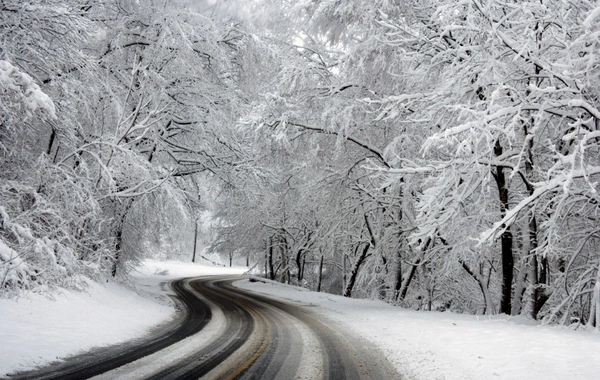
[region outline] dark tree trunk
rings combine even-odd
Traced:
[[[347,265],[346,264],[347,258],[345,253],[342,253],[342,287],[341,292],[343,293],[344,290],[347,282],[347,278],[346,269]]]
[[[397,300],[403,300],[406,296],[409,286],[413,278],[416,271],[417,267],[420,262],[419,259],[416,264],[418,265],[411,265],[409,271],[409,272],[402,282]]]
[[[370,243],[367,243],[359,256],[356,260],[354,264],[344,291],[343,296],[346,297],[351,297],[352,292],[355,284],[356,278],[362,264],[366,258],[371,245]]]
[[[532,258],[532,281],[534,281],[532,298],[532,317],[536,320],[541,309],[549,298],[546,292],[547,276],[547,258],[542,257],[541,262],[538,262],[538,256],[536,251],[539,246],[538,237],[538,229],[536,217],[534,208],[528,225],[530,245],[529,253]],[[527,177],[524,181],[530,196],[534,193],[534,188],[531,183],[534,172],[534,162],[533,158],[534,140],[534,135],[530,134],[530,130],[535,124],[535,116],[530,116],[529,120],[523,123],[525,140],[527,144],[526,149],[525,169]],[[529,79],[530,85],[533,80],[536,87],[541,87],[544,80],[541,75],[542,67],[537,64],[534,65],[535,76]],[[543,27],[539,23],[535,25],[537,30],[536,37],[538,44],[538,49],[542,48]],[[528,97],[530,93],[528,89],[526,93]]]
[[[116,240],[115,249],[115,253],[112,265],[111,274],[112,277],[116,277],[119,262],[122,246],[122,233],[123,227],[122,223],[124,220],[124,216],[123,216],[121,221],[121,225],[118,227],[115,238]]]
[[[503,233],[501,238],[502,262],[502,289],[501,308],[501,312],[510,315],[511,311],[511,301],[512,291],[513,273],[514,261],[512,251],[512,233],[508,230]]]
[[[51,154],[55,139],[56,135],[56,132],[54,128],[52,126],[51,131],[51,133],[49,139],[49,141],[46,154],[49,156]]]
[[[416,263],[410,265],[409,273],[405,276],[401,284],[397,300],[403,300],[406,296],[409,286],[413,278],[417,268],[423,264],[424,253],[428,250],[433,240],[429,237],[423,246],[421,254],[421,258],[417,259]]]
[[[268,271],[268,277],[270,280],[274,280],[275,278],[274,268],[273,263],[273,242],[272,238],[269,238],[268,253],[267,259]]]
[[[318,279],[317,292],[320,292],[321,290],[322,281],[323,263],[323,255],[321,255],[319,265]]]
[[[118,247],[115,253],[114,257],[111,271],[111,275],[112,277],[116,277],[118,264],[120,251],[120,248]]]
[[[536,281],[533,285],[532,304],[532,308],[531,312],[534,319],[537,319],[540,311],[549,298],[548,294],[546,293],[548,262],[546,257],[542,257],[540,261],[535,251],[538,247],[537,232],[537,222],[535,217],[532,217],[529,223],[530,245],[530,254],[532,258],[532,273],[532,281]]]
[[[513,237],[509,226],[503,226],[505,229],[501,237],[501,250],[502,272],[502,290],[500,312],[511,315],[511,304],[514,260],[513,255]],[[501,218],[505,216],[509,206],[509,199],[508,186],[503,167],[497,165],[494,175],[498,189],[501,209]],[[501,156],[503,152],[503,148],[497,139],[494,149],[495,156]]]
[[[369,250],[371,247],[375,247],[376,243],[374,234],[370,223],[367,214],[364,214],[365,225],[370,237],[370,241],[366,244],[361,253],[356,260],[352,268],[349,279],[343,294],[346,297],[351,297],[351,294],[356,281],[356,278],[362,264],[368,255]]]
[[[396,265],[396,269],[394,283],[394,299],[398,299],[402,285],[402,264],[401,253],[399,249],[397,252],[396,258],[397,262]]]
[[[284,237],[281,240],[280,249],[281,267],[282,265],[281,278],[281,283],[290,283],[289,268],[287,253],[287,242]]]
[[[303,254],[304,249],[300,249],[296,255],[295,258],[295,262],[298,269],[297,274],[297,279],[299,284],[302,280],[303,276],[303,268],[301,260],[302,256],[303,258],[302,252]]]
[[[538,229],[536,215],[533,209],[528,225],[529,245],[528,253],[532,259],[531,262],[531,280],[533,285],[531,315],[534,319],[538,319],[538,314],[548,298],[545,287],[547,279],[547,258],[543,257],[540,262],[536,251],[539,246],[538,237]],[[527,143],[525,166],[526,178],[521,175],[527,189],[529,195],[533,195],[535,189],[531,183],[531,178],[534,172],[533,159],[533,151],[534,139],[529,133],[527,124],[524,124],[524,132]],[[534,120],[532,117],[529,123],[533,124]]]
[[[192,262],[195,263],[197,246],[198,225],[197,221],[196,220],[195,225],[194,244],[193,249],[193,253]]]

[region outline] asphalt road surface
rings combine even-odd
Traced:
[[[232,275],[178,280],[171,284],[185,312],[176,320],[153,331],[152,337],[117,346],[96,350],[38,370],[16,375],[10,379],[199,379],[400,379],[400,376],[373,345],[349,331],[313,314],[308,306],[297,306],[233,287],[232,282],[240,279]]]

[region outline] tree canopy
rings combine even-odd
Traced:
[[[38,289],[53,285],[76,286],[78,276],[122,276],[149,251],[182,250],[204,207],[213,214],[211,249],[249,266],[270,279],[349,296],[378,298],[409,308],[485,314],[522,314],[551,323],[597,325],[600,317],[599,195],[600,163],[600,3],[593,1],[420,0],[416,1],[317,0],[296,2],[264,0],[250,2],[72,1],[9,1],[0,4],[0,98],[0,272],[3,295],[23,288]]]

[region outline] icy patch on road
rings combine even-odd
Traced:
[[[534,321],[504,316],[487,317],[434,312],[420,312],[402,309],[379,301],[351,299],[329,294],[312,292],[305,289],[268,281],[262,282],[251,282],[245,280],[234,283],[238,287],[290,301],[299,305],[309,306],[309,310],[330,320],[346,325],[349,330],[362,336],[375,344],[398,370],[405,380],[422,379],[462,380],[469,379],[515,379],[532,380],[563,379],[598,379],[600,372],[600,334],[593,332],[575,331],[560,327],[540,326]]]

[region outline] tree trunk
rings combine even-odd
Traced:
[[[302,253],[304,250],[302,247],[295,256],[295,262],[298,270],[297,275],[297,280],[299,284],[302,280],[303,276],[303,266],[301,260],[303,256]]]
[[[272,238],[269,238],[268,252],[267,257],[268,273],[268,277],[270,280],[274,280],[275,276],[273,264],[273,243]]]
[[[535,282],[533,285],[531,315],[533,319],[538,319],[538,315],[541,309],[549,298],[546,293],[545,284],[546,286],[546,271],[547,259],[542,257],[542,264],[541,269],[538,257],[535,251],[538,247],[537,236],[537,223],[535,217],[532,217],[529,223],[530,243],[530,254],[532,258],[532,278]]]
[[[267,253],[265,253],[264,268],[264,277],[267,278],[268,278],[268,257]]]
[[[123,230],[125,222],[126,217],[129,209],[133,203],[132,199],[124,202],[125,204],[118,220],[118,224],[116,225],[115,238],[115,254],[113,260],[111,271],[111,276],[116,277],[117,272],[119,263],[122,258],[123,234]]]
[[[426,308],[427,312],[432,310],[433,289],[433,285],[431,281],[431,276],[428,274],[426,262],[422,262],[424,263],[420,266],[421,270],[421,274],[423,278],[424,285],[426,292],[427,297],[426,302]]]
[[[527,237],[529,242],[527,255],[531,257],[531,274],[530,279],[532,283],[531,306],[531,315],[533,319],[537,319],[540,311],[548,299],[545,287],[547,279],[547,258],[543,257],[539,263],[537,249],[539,247],[538,238],[538,229],[536,215],[533,209],[532,214],[528,223],[528,230]],[[527,145],[525,165],[526,178],[521,176],[530,196],[533,195],[535,188],[530,184],[530,179],[533,174],[533,137],[529,136],[527,126],[524,126],[525,135],[527,141]]]
[[[398,300],[400,292],[402,285],[402,265],[401,254],[400,250],[398,250],[396,256],[396,267],[394,283],[394,300]]]
[[[319,264],[318,279],[317,292],[320,292],[321,290],[322,280],[323,262],[323,255],[321,255]]]
[[[489,315],[495,314],[495,306],[493,302],[492,298],[487,285],[481,275],[481,273],[478,274],[471,270],[469,266],[461,260],[460,262],[463,268],[478,284],[482,293],[485,305],[484,314]]]
[[[195,263],[197,246],[198,225],[197,220],[196,219],[195,224],[195,229],[194,240],[193,253],[192,262]]]
[[[523,311],[523,296],[526,289],[526,284],[528,273],[528,269],[527,260],[523,260],[519,268],[518,276],[515,283],[515,287],[511,313],[513,315],[520,315]]]
[[[411,265],[408,273],[407,276],[405,276],[400,288],[399,293],[397,300],[399,301],[404,299],[405,298],[410,284],[413,278],[419,263],[420,263],[420,260],[417,260],[417,265]]]
[[[420,256],[417,260],[415,264],[410,267],[408,275],[404,277],[399,293],[398,300],[403,300],[406,296],[409,286],[411,282],[414,277],[415,272],[418,267],[422,265],[425,255],[425,253],[428,249],[432,242],[432,238],[428,238],[426,242],[422,248],[420,248],[421,252]]]
[[[588,322],[588,325],[594,327],[597,331],[600,330],[600,264],[597,270],[597,274],[592,296],[592,301],[590,307],[590,314]]]
[[[395,301],[399,300],[400,292],[402,288],[403,279],[402,272],[403,269],[402,264],[402,258],[404,243],[403,233],[399,231],[398,236],[399,240],[395,250],[396,252],[396,270],[394,282],[394,299]],[[407,200],[404,196],[404,180],[403,176],[400,180],[401,185],[399,189],[398,197],[402,200],[400,206],[397,210],[398,214],[398,221],[402,221],[404,217],[404,206]]]
[[[361,266],[367,256],[369,250],[372,244],[367,243],[359,256],[356,260],[353,266],[347,283],[343,293],[343,297],[351,297],[351,296],[356,279]]]
[[[509,226],[505,226],[505,229],[501,237],[501,251],[502,273],[502,287],[500,312],[509,315],[511,314],[511,305],[514,261],[512,243],[513,245],[513,237]],[[509,199],[508,186],[503,167],[497,165],[495,174],[493,173],[497,185],[501,207],[501,219],[505,216],[509,206]],[[501,156],[504,150],[497,139],[494,149],[495,156]]]
[[[538,260],[538,256],[536,251],[538,247],[538,227],[534,208],[532,212],[531,218],[528,224],[529,230],[529,254],[532,258],[532,276],[531,281],[533,281],[532,304],[531,312],[534,319],[538,319],[538,315],[541,309],[549,298],[546,292],[547,268],[547,260],[544,256],[539,264]],[[533,150],[534,146],[534,135],[530,133],[530,128],[535,127],[535,116],[530,116],[528,121],[523,121],[523,127],[526,146],[525,172],[527,177],[524,181],[530,196],[534,194],[534,188],[531,183],[534,172]],[[537,63],[534,66],[535,77],[529,79],[530,85],[534,82],[536,87],[541,87],[544,79],[540,76],[542,69]],[[538,49],[542,48],[541,43],[543,35],[543,29],[539,23],[535,26],[537,30],[536,37],[538,44]],[[526,90],[526,95],[530,96],[530,90]]]
[[[347,283],[346,264],[347,259],[346,254],[344,251],[342,254],[342,290],[341,288],[342,294],[345,288]]]
[[[119,259],[120,251],[120,245],[117,245],[117,248],[114,256],[113,261],[111,272],[111,276],[114,277],[116,277]]]
[[[52,147],[53,147],[56,135],[56,132],[54,127],[51,127],[51,133],[49,137],[49,141],[46,154],[49,156],[47,157],[49,157],[52,151]]]
[[[280,253],[282,269],[281,274],[281,283],[288,283],[289,285],[289,267],[287,257],[287,244],[280,246]]]

